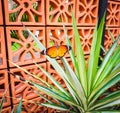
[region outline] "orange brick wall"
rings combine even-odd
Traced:
[[[106,29],[104,43],[104,45],[107,51],[111,45],[112,45],[113,41],[111,38],[108,33],[108,28],[110,30],[115,38],[117,38],[118,34],[120,34],[120,0],[109,0],[108,3],[107,13],[106,22]]]
[[[40,54],[40,50],[34,46],[34,42],[32,38],[28,35],[25,36],[23,33],[25,31],[22,25],[22,23],[28,27],[34,34],[38,33],[38,39],[42,42],[45,47],[49,47],[50,40],[53,40],[59,44],[65,44],[65,36],[63,31],[62,20],[63,19],[66,26],[67,32],[73,48],[74,50],[74,37],[72,27],[72,20],[71,16],[72,16],[70,8],[72,7],[75,15],[78,28],[84,52],[86,60],[87,60],[89,56],[92,39],[93,31],[97,20],[98,14],[99,0],[8,0],[0,0],[0,58],[0,99],[1,99],[6,88],[7,90],[7,96],[2,113],[10,113],[13,105],[16,110],[19,101],[14,98],[23,98],[23,99],[32,100],[39,102],[44,101],[33,93],[33,89],[32,89],[27,85],[22,83],[7,73],[8,70],[23,77],[28,79],[33,80],[33,78],[17,68],[10,64],[7,60],[8,59],[19,65],[27,70],[32,73],[36,74],[45,80],[47,79],[40,70],[33,65],[33,60],[34,60],[45,69],[51,73],[54,77],[57,80],[64,85],[62,80],[52,68],[49,63],[44,56]],[[108,0],[107,17],[107,23],[106,21],[107,26],[105,34],[105,40],[104,45],[107,50],[112,43],[110,36],[108,34],[107,29],[109,28],[115,37],[120,33],[120,0]],[[56,110],[49,109],[25,102],[23,102],[23,106],[22,113],[36,113],[52,113]],[[19,44],[19,48],[13,51],[14,44]],[[68,55],[66,56],[72,67],[72,65]],[[14,99],[9,100],[11,95]],[[16,15],[16,17],[14,18],[11,17]],[[8,85],[10,82],[10,88]],[[50,82],[52,81],[47,80]]]

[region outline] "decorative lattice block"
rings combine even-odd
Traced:
[[[1,101],[1,100],[5,92],[6,92],[5,96],[6,94],[5,100],[3,106],[4,107],[11,105],[10,104],[10,96],[9,87],[10,83],[8,81],[8,77],[7,70],[0,70],[0,103]]]
[[[88,25],[86,26],[91,25],[95,25],[97,21],[98,12],[99,0],[77,0],[76,13],[77,24],[80,25]]]
[[[12,89],[12,93],[14,98],[22,98],[26,100],[30,100],[35,98],[39,96],[36,94],[35,93],[32,87],[28,84],[24,83],[19,80],[15,78],[11,75],[11,77],[10,75],[11,79],[12,83],[11,82]],[[29,75],[21,70],[17,68],[9,70],[16,75],[20,76],[21,77],[26,80],[30,80],[40,84],[43,85],[44,85],[43,83],[36,79],[31,75]],[[32,65],[28,66],[22,67],[31,73],[36,75],[40,78],[41,78],[46,81],[46,77],[41,70],[37,69],[39,68],[34,65]],[[42,64],[38,64],[45,69],[46,69],[46,64],[44,63],[40,63]],[[19,100],[15,100],[17,99],[13,100],[14,105],[15,104],[19,102]]]
[[[21,21],[22,22],[26,25],[44,25],[45,21],[44,14],[44,0],[8,0],[10,1],[5,2],[7,1],[4,1],[5,7],[6,23],[9,25],[21,25]]]
[[[1,0],[0,1],[0,18],[1,16],[0,21],[0,25],[4,24],[3,23],[3,19],[2,16],[3,18],[2,11],[2,7]]]
[[[92,41],[93,35],[94,27],[78,27],[79,35],[80,35],[80,39],[82,44],[82,49],[83,47],[84,54],[89,54],[90,52]]]
[[[0,68],[6,68],[6,55],[5,46],[6,48],[5,44],[5,40],[3,27],[0,27]]]
[[[34,103],[40,103],[44,102],[44,100],[40,98],[35,98],[30,100],[26,102],[23,102],[22,104],[22,108],[21,113],[29,113],[27,112],[32,113],[34,112],[35,113],[47,113],[47,108],[45,107],[39,106],[36,104]],[[14,105],[14,111],[15,113],[18,106],[18,104],[16,105]],[[32,104],[32,102],[33,102],[33,103]]]
[[[33,63],[33,60],[36,60],[37,62],[41,62],[45,60],[45,58],[42,54],[41,56],[40,50],[41,51],[37,45],[34,40],[23,27],[16,27],[10,28],[12,27],[7,27],[7,41],[9,49],[8,52],[9,56],[9,60],[12,60],[10,61],[17,63],[15,64],[23,65]],[[34,34],[38,37],[39,41],[41,41],[45,47],[45,32],[43,27],[31,27],[29,28],[33,33]],[[10,65],[12,66],[11,63]]]
[[[11,113],[12,109],[11,111],[11,107],[5,107],[7,108],[3,108],[1,113]]]
[[[63,25],[62,21],[64,21],[65,24],[70,25],[72,24],[72,11],[73,10],[75,13],[75,0],[46,0],[46,12],[47,24],[50,25]],[[71,11],[71,6],[72,8],[72,9]]]
[[[113,44],[113,40],[108,31],[108,29],[109,29],[115,39],[117,38],[119,33],[119,29],[117,28],[108,28],[107,30],[106,28],[104,41],[104,46],[106,50],[110,50],[109,49],[112,45]]]
[[[120,1],[115,1],[111,0],[113,1],[108,1],[107,13],[106,22],[107,26],[113,26],[111,27],[119,26],[120,28]]]

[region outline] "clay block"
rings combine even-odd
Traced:
[[[47,113],[47,108],[40,106],[39,106],[36,104],[34,103],[40,103],[44,102],[44,100],[40,98],[35,98],[28,101],[29,102],[24,101],[23,100],[21,113],[29,113],[27,112],[32,113],[34,112],[35,113]],[[14,105],[14,110],[16,113],[16,111],[18,104],[16,105]]]
[[[0,18],[1,16],[0,21],[0,25],[3,25],[3,19],[2,16],[3,18],[2,11],[2,7],[1,0],[0,1]]]
[[[72,18],[71,7],[72,5],[72,9],[75,13],[75,0],[68,0],[70,1],[66,0],[46,0],[46,13],[47,25],[63,25],[62,21],[64,21],[64,23],[68,25],[72,25]]]
[[[3,27],[0,27],[0,69],[5,68],[6,68],[6,55],[5,46],[6,48],[5,44],[5,40]]]
[[[85,54],[89,54],[91,49],[92,41],[94,29],[94,27],[78,27],[79,35],[80,35],[80,39],[84,53]]]
[[[43,25],[45,24],[44,13],[45,9],[44,11],[44,0],[38,0],[40,1],[36,0],[33,1],[29,0],[12,0],[7,2],[5,1],[4,0],[5,9],[6,21],[7,25],[22,25],[21,22],[21,21],[26,25]]]
[[[109,29],[110,31],[116,40],[117,38],[119,33],[119,29],[117,28],[107,28],[105,32],[104,45],[105,49],[108,50],[109,50],[109,49],[112,45],[113,44],[113,40],[108,31],[108,30]]]
[[[14,100],[13,98],[13,103],[16,104],[20,101],[18,99],[22,98],[26,100],[30,100],[39,97],[37,96],[39,95],[35,94],[34,90],[31,85],[23,82],[19,80],[12,75],[10,75],[11,81],[12,81],[11,85],[12,89],[12,95],[13,93],[12,97],[16,98]],[[10,69],[10,72],[14,73],[16,75],[20,76],[22,79],[23,81],[23,79],[28,80],[30,80],[34,82],[38,83],[42,85],[44,85],[42,82],[36,79],[31,75],[29,75],[21,70],[17,68],[13,69]],[[46,81],[46,77],[40,69],[39,71],[39,68],[34,65],[31,65],[27,66],[22,67],[31,73],[36,75],[40,78],[41,78]],[[44,63],[40,64],[39,65],[45,69],[46,69],[46,64]]]
[[[120,1],[112,1],[114,0],[110,1],[110,0],[108,2],[107,12],[106,23],[107,26],[116,27],[114,26],[118,27],[119,26],[120,28]]]
[[[11,107],[7,107],[2,109],[2,113],[11,113],[12,109],[11,111]]]
[[[95,25],[97,21],[98,11],[99,4],[99,0],[77,0],[76,9],[76,15],[77,23],[78,25],[82,25],[85,26],[83,25],[88,26]]]
[[[23,27],[7,27],[7,41],[8,45],[9,49],[8,47],[9,60],[10,60],[15,63],[21,65],[23,65],[33,63],[33,60],[37,61],[35,62],[40,62],[45,61],[45,57],[42,55],[41,55],[40,51],[41,51],[37,45],[34,40]],[[29,29],[38,37],[39,41],[41,41],[44,46],[45,46],[45,32],[43,27],[30,27]],[[11,63],[10,66],[12,66]]]
[[[10,104],[10,91],[9,93],[10,89],[9,91],[9,85],[10,85],[8,81],[8,77],[7,70],[0,70],[0,102],[2,98],[5,92],[6,92],[5,96],[6,94],[5,99],[5,101],[3,105],[3,107],[9,106]]]

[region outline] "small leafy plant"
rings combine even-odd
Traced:
[[[49,61],[61,78],[62,78],[66,85],[67,89],[63,88],[61,84],[52,77],[52,76],[36,63],[35,64],[53,83],[55,85],[52,85],[43,80],[35,75],[30,73],[26,70],[11,62],[13,64],[24,71],[45,84],[44,86],[29,80],[24,80],[26,79],[21,78],[17,75],[14,76],[26,83],[28,83],[35,89],[37,94],[42,98],[46,100],[46,102],[44,103],[38,103],[38,105],[44,106],[56,109],[63,112],[63,111],[71,113],[109,113],[116,112],[116,113],[120,112],[119,110],[114,110],[110,108],[119,104],[120,104],[120,90],[117,91],[105,96],[104,98],[100,98],[107,90],[108,89],[119,81],[120,81],[120,45],[119,47],[118,42],[120,39],[120,34],[118,37],[114,42],[110,49],[107,52],[102,59],[101,63],[99,64],[100,53],[102,36],[103,32],[105,18],[105,14],[103,17],[99,26],[97,24],[94,31],[93,38],[90,55],[87,67],[86,65],[79,34],[77,28],[74,16],[72,13],[72,18],[74,34],[75,42],[76,55],[75,56],[72,50],[69,51],[70,55],[74,68],[74,72],[73,70],[70,66],[66,58],[62,57],[63,58],[60,58],[64,66],[64,68],[62,68],[60,64],[56,61],[58,60],[53,59],[48,56],[46,56],[47,60]],[[26,29],[33,38],[41,50],[44,50],[45,48],[42,44],[34,35],[30,30],[26,28]],[[71,46],[66,30],[65,26],[63,24],[65,34],[66,36],[66,43]],[[45,96],[38,93],[38,91],[42,91],[43,92],[50,97],[52,97],[55,101],[50,100],[50,99]]]

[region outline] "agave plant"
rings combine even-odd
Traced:
[[[99,64],[100,53],[102,36],[103,32],[105,18],[105,14],[103,17],[99,26],[97,24],[94,31],[91,49],[88,63],[87,67],[86,65],[79,34],[77,28],[76,22],[75,21],[74,14],[72,14],[72,20],[74,33],[75,47],[76,51],[76,55],[75,56],[73,50],[69,51],[70,55],[74,68],[74,70],[71,68],[66,58],[64,57],[60,58],[64,66],[64,68],[63,69],[59,63],[58,63],[56,59],[53,59],[46,55],[45,55],[47,59],[51,64],[59,75],[63,80],[66,85],[67,89],[62,87],[62,85],[52,77],[49,72],[47,72],[41,67],[37,64],[35,63],[36,67],[37,65],[41,71],[43,71],[46,76],[52,81],[54,85],[52,85],[34,75],[30,73],[26,70],[13,63],[11,64],[13,64],[27,73],[39,80],[45,84],[44,86],[29,80],[26,80],[22,79],[17,75],[15,75],[16,77],[26,83],[29,83],[35,90],[37,89],[36,93],[42,98],[46,100],[46,102],[44,103],[38,103],[38,105],[40,105],[56,109],[62,112],[65,111],[65,112],[74,113],[101,113],[120,112],[120,111],[117,110],[115,111],[110,108],[119,104],[120,104],[120,90],[117,91],[105,96],[104,98],[100,98],[104,92],[119,81],[120,79],[120,47],[118,44],[119,38],[120,40],[120,34],[118,37],[114,42],[110,49],[108,50],[102,59],[101,63]],[[41,50],[44,50],[45,48],[28,28],[25,28],[33,38]],[[65,26],[63,24],[65,34],[66,36],[66,44],[71,46],[66,30]],[[52,97],[57,103],[51,100],[45,96],[40,94],[37,91],[39,90],[43,92],[50,97]]]

